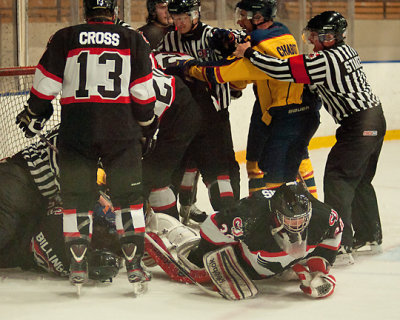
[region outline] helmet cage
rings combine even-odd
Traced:
[[[291,203],[287,203],[285,208],[281,209],[282,210],[275,209],[275,213],[279,222],[284,229],[289,232],[294,233],[300,233],[304,231],[308,225],[310,221],[312,213],[312,208],[311,203],[305,195],[300,195],[296,197],[297,199],[296,203],[292,204]]]
[[[346,38],[346,31],[342,34],[338,34],[333,31],[329,29],[325,30],[315,30],[307,28],[304,28],[302,32],[302,38],[305,43],[309,43],[311,41],[312,35],[313,32],[317,34],[317,38],[319,42],[324,43],[322,42],[336,40],[339,42],[342,41]],[[315,38],[314,36],[314,40],[316,40]]]

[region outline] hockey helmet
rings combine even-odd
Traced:
[[[196,18],[200,18],[201,5],[200,0],[171,0],[168,6],[168,10],[171,15],[176,14],[180,14],[185,13],[189,15],[192,19],[192,20]]]
[[[302,184],[295,182],[289,182],[279,187],[271,199],[270,204],[272,213],[275,213],[281,229],[284,229],[290,233],[302,233],[308,225],[311,219],[312,209],[311,203],[306,193],[307,192]]]
[[[318,38],[321,43],[334,39],[339,43],[345,39],[346,35],[346,30],[348,25],[346,20],[339,12],[333,11],[325,11],[315,16],[309,20],[306,26],[303,31],[303,40],[309,40],[309,32],[315,32],[318,34]]]
[[[276,15],[277,9],[277,5],[276,0],[240,0],[236,5],[236,15],[239,16],[238,10],[245,10],[247,13],[247,17],[249,20],[253,19],[254,15],[257,13],[261,14],[264,18],[265,21],[271,21]]]
[[[85,13],[85,16],[91,16],[96,11],[94,10],[102,9],[109,10],[113,15],[116,10],[117,4],[117,0],[83,0]]]
[[[105,249],[95,249],[97,250],[92,250],[88,252],[88,264],[89,278],[93,280],[97,280],[102,282],[111,281],[118,274],[120,267],[120,257],[113,253]]]

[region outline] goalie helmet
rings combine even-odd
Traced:
[[[247,13],[247,17],[250,21],[256,13],[260,13],[264,18],[265,21],[271,21],[276,15],[277,9],[277,5],[276,0],[242,0],[237,3],[236,8],[240,10],[245,10]]]
[[[312,209],[311,203],[307,195],[307,192],[303,185],[296,182],[290,182],[279,187],[273,196],[270,201],[270,209],[273,214],[275,214],[277,226],[275,228],[271,227],[271,233],[275,240],[282,250],[286,252],[296,260],[305,256],[307,249],[307,238],[308,232],[307,227],[311,219]]]
[[[321,43],[325,41],[330,40],[333,38],[339,43],[345,39],[346,35],[346,30],[348,25],[346,20],[339,12],[333,11],[325,11],[315,16],[308,21],[307,25],[303,31],[303,39],[309,39],[306,33],[309,32],[315,32],[318,34],[318,38]]]
[[[306,193],[307,192],[302,184],[295,182],[290,182],[279,187],[270,201],[271,211],[276,214],[276,218],[280,224],[279,228],[284,229],[290,233],[302,233],[309,224],[312,212],[312,208],[311,203]]]
[[[84,5],[85,15],[87,16],[91,16],[96,11],[94,10],[102,9],[109,10],[113,15],[115,11],[117,6],[117,0],[84,0]]]
[[[200,0],[171,0],[168,6],[168,10],[170,14],[179,14],[186,13],[192,17],[193,19],[196,18],[196,13],[199,17],[200,10],[201,12],[201,7]]]

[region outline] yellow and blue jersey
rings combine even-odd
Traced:
[[[198,79],[214,83],[222,83],[229,82],[235,87],[242,88],[245,83],[254,83],[256,87],[258,97],[262,111],[262,120],[268,125],[271,121],[271,117],[268,110],[273,107],[281,107],[293,104],[301,104],[302,100],[303,84],[284,82],[279,81],[272,78],[252,64],[248,59],[238,58],[231,56],[225,60],[210,64],[204,65],[201,64],[193,67],[189,70],[189,74]],[[298,55],[298,49],[296,41],[285,25],[275,22],[267,29],[257,29],[250,34],[251,43],[253,49],[262,53],[282,59]]]

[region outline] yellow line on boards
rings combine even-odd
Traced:
[[[333,136],[325,136],[321,137],[316,137],[312,138],[309,145],[309,149],[329,148],[333,146],[336,141],[335,137]],[[395,140],[400,140],[400,130],[389,130],[388,132],[387,130],[384,141]],[[236,160],[240,163],[245,163],[246,159],[246,150],[241,150],[243,151],[239,151],[235,152]]]

